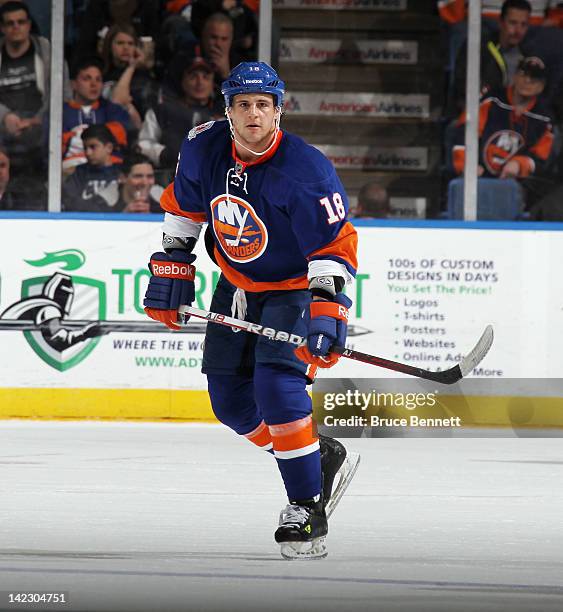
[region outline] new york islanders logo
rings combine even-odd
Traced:
[[[210,204],[213,222],[213,229],[218,241],[227,257],[231,260],[238,263],[247,263],[255,260],[263,254],[268,242],[268,235],[266,227],[253,208],[247,201],[237,196],[222,194],[212,200]]]
[[[515,156],[524,143],[523,135],[511,130],[502,130],[494,133],[487,141],[485,145],[483,155],[485,164],[490,173],[494,175],[499,175],[505,163]]]

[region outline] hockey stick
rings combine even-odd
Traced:
[[[80,320],[61,318],[60,321],[61,327],[71,330],[80,329],[91,323],[97,323],[101,331],[109,333],[167,333],[204,334],[208,323],[202,322],[191,322],[190,325],[180,330],[173,330],[169,329],[160,323],[155,321],[135,320],[99,320],[95,319],[87,320]],[[0,318],[0,332],[5,331],[39,331],[46,326],[32,320],[10,319],[4,319]],[[360,326],[354,325],[348,325],[348,337],[353,337],[370,333],[370,330]]]
[[[483,359],[491,347],[493,340],[493,327],[488,325],[475,346],[460,362],[448,370],[436,372],[382,358],[343,347],[334,346],[329,350],[344,357],[424,379],[444,384],[453,384],[471,372]],[[179,311],[179,324],[188,324],[188,319],[184,315],[192,316],[215,323],[242,330],[275,340],[288,342],[297,346],[304,344],[306,339],[298,335],[265,327],[261,325],[232,317],[187,306],[180,306]]]

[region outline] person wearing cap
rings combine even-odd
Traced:
[[[170,80],[168,88],[164,91],[158,104],[147,111],[139,135],[139,150],[157,166],[170,169],[175,166],[183,139],[192,128],[205,122],[223,116],[223,106],[214,96],[214,74],[212,66],[200,55],[189,58],[180,58],[177,62],[183,64],[176,77]]]
[[[538,197],[537,184],[529,178],[542,173],[546,166],[552,150],[553,138],[551,120],[541,99],[541,95],[546,85],[547,73],[543,61],[536,57],[527,57],[519,62],[512,84],[506,88],[485,93],[480,104],[479,121],[479,175],[486,178],[519,179],[524,187],[527,207]],[[464,133],[465,113],[458,120],[457,142],[453,150],[453,160],[455,171],[459,174],[463,173],[465,157]]]
[[[481,44],[480,83],[481,88],[495,89],[509,86],[517,68],[518,63],[523,57],[533,54],[524,40],[529,28],[532,7],[528,0],[505,0],[502,5],[498,27],[498,31],[484,31]],[[467,45],[462,45],[456,57],[453,82],[449,97],[447,115],[455,117],[465,108],[467,53]]]

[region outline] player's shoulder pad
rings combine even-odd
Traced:
[[[181,146],[178,170],[181,170],[186,176],[193,177],[198,176],[201,163],[208,161],[214,150],[224,150],[225,138],[230,142],[229,130],[227,121],[210,121],[203,124],[196,126],[190,130],[184,139]]]
[[[311,184],[324,181],[334,176],[335,172],[333,165],[325,156],[322,152],[296,135],[285,132],[284,163],[283,171],[293,180],[298,183],[305,184]]]

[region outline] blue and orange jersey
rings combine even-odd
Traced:
[[[98,124],[105,124],[113,135],[116,145],[116,153],[112,158],[113,163],[122,163],[122,156],[118,153],[127,146],[127,131],[130,126],[130,120],[127,111],[119,105],[101,98],[90,105],[81,105],[72,100],[63,103],[62,130],[62,145],[63,165],[67,167],[78,165],[86,162],[83,146],[80,137],[82,130],[91,125]]]
[[[274,146],[256,162],[246,163],[237,158],[227,121],[204,124],[193,129],[183,143],[174,181],[165,191],[161,199],[161,206],[166,212],[184,217],[198,223],[207,222],[212,231],[215,257],[224,274],[231,283],[247,291],[302,289],[308,286],[307,275],[309,262],[316,260],[329,260],[342,264],[353,277],[356,271],[357,234],[351,223],[347,221],[348,201],[343,186],[332,165],[322,153],[296,136],[280,131]]]
[[[484,168],[484,177],[494,177],[500,175],[505,164],[512,159],[520,163],[519,177],[525,177],[542,170],[551,153],[553,144],[553,135],[551,121],[536,98],[532,98],[526,108],[519,113],[513,102],[513,86],[503,90],[486,92],[480,104],[479,119],[479,162]],[[463,112],[458,121],[458,128],[456,136],[457,143],[453,150],[453,160],[454,168],[459,175],[463,172],[465,160],[464,127],[466,118]]]

